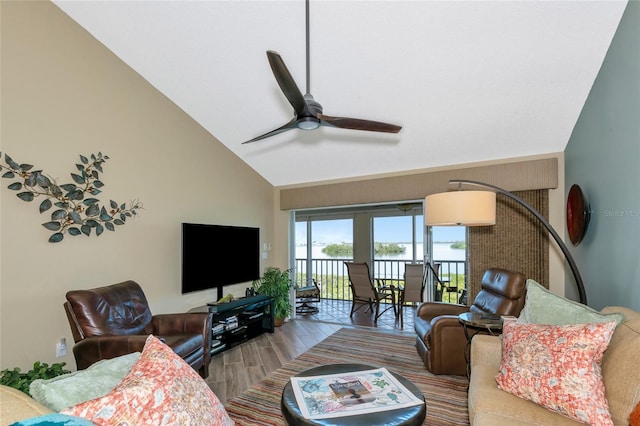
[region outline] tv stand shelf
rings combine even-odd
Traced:
[[[273,298],[261,295],[237,299],[233,301],[220,304],[212,303],[191,309],[190,312],[209,312],[212,316],[212,342],[211,355],[218,354],[230,348],[266,332],[274,333]]]

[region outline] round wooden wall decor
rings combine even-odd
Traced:
[[[590,217],[590,208],[586,199],[586,198],[579,185],[575,184],[571,186],[567,199],[566,212],[567,227],[570,240],[574,245],[578,245],[581,241],[587,229]]]

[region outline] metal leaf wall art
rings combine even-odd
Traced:
[[[42,170],[32,170],[33,166],[29,164],[18,164],[8,155],[4,153],[4,164],[0,164],[0,171],[7,170],[2,174],[2,178],[14,180],[7,188],[18,192],[17,197],[23,201],[30,202],[38,198],[44,197],[39,206],[40,213],[44,213],[54,208],[49,221],[41,225],[53,233],[48,240],[52,244],[62,241],[66,233],[72,236],[83,235],[90,236],[93,232],[97,236],[101,235],[105,228],[110,231],[115,231],[116,226],[124,225],[127,219],[136,216],[138,210],[142,209],[142,203],[136,200],[129,203],[129,206],[110,200],[108,208],[100,205],[100,200],[96,198],[104,184],[99,178],[103,165],[110,157],[99,153],[88,158],[80,154],[80,163],[76,164],[77,173],[70,173],[73,183],[61,184],[43,174]]]

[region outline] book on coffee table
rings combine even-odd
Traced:
[[[376,398],[360,380],[350,380],[352,381],[338,382],[338,381],[328,384],[333,391],[338,401],[339,402],[344,405],[354,405],[369,402],[373,402]]]
[[[310,419],[318,419],[357,415],[390,410],[424,404],[424,401],[417,397],[403,386],[385,367],[376,369],[305,377],[295,376],[290,379],[295,397],[303,417]]]

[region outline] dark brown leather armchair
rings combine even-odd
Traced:
[[[417,336],[416,347],[427,369],[434,374],[467,375],[467,363],[465,357],[467,342],[463,327],[458,318],[459,314],[466,312],[486,313],[504,315],[518,316],[524,305],[525,300],[526,278],[522,273],[496,268],[489,268],[483,275],[481,289],[471,306],[438,302],[425,302],[418,307],[414,325]]]
[[[78,370],[85,369],[95,362],[142,350],[148,335],[152,334],[166,343],[204,378],[208,377],[208,369],[211,358],[211,316],[207,313],[187,313],[152,315],[146,297],[140,286],[135,281],[126,281],[118,284],[86,290],[76,290],[67,292],[64,306],[71,328],[75,343],[73,350]]]

